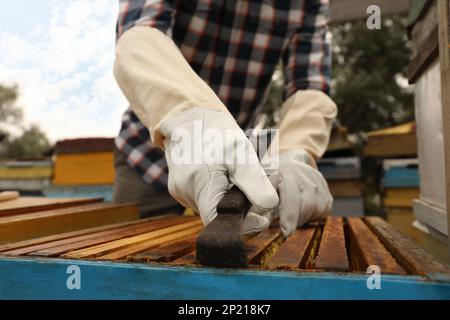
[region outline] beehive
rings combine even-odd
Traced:
[[[279,228],[275,225],[248,239],[246,243],[248,260],[252,269],[287,270],[295,272],[306,271],[333,271],[355,273],[365,273],[369,265],[377,265],[382,273],[404,275],[408,274],[421,275],[432,273],[446,273],[450,270],[432,258],[428,253],[414,245],[412,241],[395,230],[381,218],[374,217],[364,218],[353,218],[331,217],[322,223],[316,223],[297,229],[286,241],[282,237]],[[0,247],[0,254],[6,256],[25,256],[88,260],[142,262],[173,266],[186,265],[200,267],[195,258],[195,243],[196,237],[203,227],[199,217],[184,217],[175,215],[157,219],[153,218],[122,223],[74,232],[58,234],[27,241],[7,244]]]

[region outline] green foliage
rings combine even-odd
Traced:
[[[50,144],[45,134],[41,130],[38,126],[34,125],[24,131],[22,135],[16,138],[7,141],[5,151],[5,155],[9,158],[37,158],[42,156],[43,152],[47,151],[50,147]]]
[[[414,111],[412,90],[407,86],[406,72],[410,56],[410,49],[406,32],[406,19],[399,17],[384,18],[381,30],[371,30],[367,28],[365,21],[361,21],[332,26],[333,42],[333,90],[332,97],[339,107],[339,121],[352,132],[369,131],[398,124],[412,120]]]
[[[412,89],[407,85],[406,72],[409,63],[410,49],[406,31],[406,18],[395,17],[383,18],[382,30],[371,30],[366,27],[366,20],[332,26],[331,31],[333,36],[332,47],[333,52],[332,89],[332,98],[337,103],[339,110],[338,118],[341,124],[348,127],[349,132],[365,132],[394,125],[413,120],[414,116],[414,111]],[[281,66],[279,66],[272,80],[268,96],[263,107],[263,113],[267,116],[266,126],[273,126],[276,122],[276,113],[282,104],[283,78]]]
[[[0,124],[8,124],[17,122],[22,119],[22,113],[21,109],[16,106],[15,103],[17,99],[18,95],[18,91],[16,86],[9,87],[0,85]]]
[[[272,78],[267,99],[266,99],[262,108],[262,113],[266,116],[266,120],[265,127],[274,127],[277,122],[277,113],[281,107],[283,100],[284,79],[281,64],[279,64]]]
[[[15,104],[18,97],[18,90],[16,86],[9,87],[0,85],[0,155],[0,159],[34,158],[41,157],[43,153],[50,148],[50,144],[45,134],[36,125],[32,125],[28,128],[24,127],[21,122],[22,118],[22,110]],[[19,136],[15,137],[8,132],[13,128],[21,133]]]
[[[371,30],[367,28],[365,21],[356,22],[333,26],[331,30],[333,35],[333,71],[332,98],[337,103],[339,110],[338,118],[343,125],[348,127],[350,132],[365,132],[381,128],[393,126],[414,119],[414,107],[412,90],[407,84],[406,75],[410,57],[410,45],[407,38],[406,27],[406,18],[399,17],[383,18],[382,30]],[[362,165],[363,177],[366,187],[366,214],[373,215],[378,215],[380,211],[377,201],[379,191],[380,163],[378,159],[363,159]]]

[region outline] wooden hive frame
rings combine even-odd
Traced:
[[[21,197],[19,192],[14,191],[0,192],[0,245],[15,242],[44,237],[60,233],[66,233],[70,234],[74,231],[103,226],[108,226],[114,223],[129,221],[139,219],[139,209],[132,203],[115,204],[102,202],[102,198],[54,198],[32,197]]]
[[[0,277],[5,280],[0,283],[0,298],[37,297],[36,288],[41,285],[49,286],[48,297],[55,298],[69,297],[98,298],[231,298],[327,298],[450,298],[450,270],[393,228],[383,220],[377,217],[355,218],[329,217],[325,222],[311,224],[296,231],[285,241],[276,225],[247,240],[247,254],[250,265],[249,270],[205,268],[199,265],[195,258],[195,240],[202,227],[200,218],[174,216],[152,218],[43,237],[0,246]],[[66,279],[65,268],[77,264],[92,284],[83,280],[85,291],[77,293],[64,288],[65,282],[58,283],[55,279]],[[366,272],[368,265],[376,265],[381,269],[383,290],[369,290],[367,286],[368,276]],[[22,278],[25,273],[33,277],[25,282]],[[14,289],[6,291],[8,282]],[[113,281],[120,290],[113,288]]]

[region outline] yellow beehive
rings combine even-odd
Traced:
[[[65,140],[57,144],[54,160],[54,176],[52,182],[55,185],[90,185],[113,184],[114,180],[114,166],[113,139],[88,138],[88,139]]]
[[[390,188],[386,189],[386,194],[383,200],[385,207],[394,208],[412,208],[413,200],[419,197],[419,187],[405,187],[403,188]]]

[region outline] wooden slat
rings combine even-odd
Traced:
[[[364,157],[376,157],[387,158],[392,157],[417,156],[417,139],[415,131],[407,133],[387,135],[381,135],[369,137],[366,145],[364,148]]]
[[[421,18],[417,20],[411,32],[411,60],[408,69],[408,79],[410,84],[416,83],[416,81],[430,65],[437,58],[439,54],[438,24],[436,19],[437,15],[437,1],[431,1],[431,2],[421,15]]]
[[[62,233],[131,220],[137,220],[139,217],[139,211],[136,206],[125,204],[119,205],[102,203],[96,204],[88,204],[76,207],[57,209],[27,214],[0,218],[0,244],[47,236],[53,234]]]
[[[196,258],[196,250],[194,250],[189,253],[171,262],[171,265],[190,265],[190,266],[194,265],[198,265],[198,262]]]
[[[352,218],[348,217],[348,227],[351,244],[352,257],[354,249],[355,259],[359,260],[359,267],[357,271],[366,271],[368,266],[373,265],[377,265],[383,274],[406,274],[405,270],[401,267],[373,233],[370,230],[360,218]]]
[[[450,205],[450,94],[449,90],[450,84],[450,8],[450,0],[442,0],[438,2],[437,18],[438,22],[439,44],[439,57],[441,76],[441,87],[442,109],[443,139],[445,163],[445,186],[440,187],[445,188],[447,215],[447,234],[449,249],[450,251],[450,215],[449,211]]]
[[[55,155],[66,154],[78,154],[82,153],[105,152],[113,152],[114,148],[114,138],[81,138],[61,140],[56,142],[55,149]]]
[[[20,255],[27,254],[35,256],[43,256],[54,257],[70,251],[76,250],[116,240],[167,227],[172,226],[181,222],[185,222],[190,220],[183,217],[172,217],[161,220],[157,220],[145,222],[135,225],[128,226],[121,228],[94,233],[89,234],[44,244],[3,252],[7,255]]]
[[[328,182],[329,190],[333,197],[358,197],[362,196],[362,192],[364,188],[363,183],[358,180],[330,180],[326,182]]]
[[[44,161],[16,161],[0,161],[0,181],[9,180],[15,181],[19,180],[26,183],[30,181],[37,180],[44,181],[48,179],[52,176],[52,162],[43,160]],[[3,190],[19,190],[24,191],[21,189],[8,188]]]
[[[51,210],[52,209],[64,208],[100,202],[103,200],[100,198],[59,198],[27,197],[20,197],[17,199],[5,201],[0,203],[0,217],[12,216],[13,215],[28,213]]]
[[[173,243],[163,245],[155,249],[153,249],[137,254],[131,256],[127,260],[138,262],[148,262],[152,261],[157,262],[167,262],[172,261],[181,257],[194,250],[196,242],[197,237],[195,236],[187,239],[182,239],[181,241],[177,241]]]
[[[311,247],[306,258],[306,260],[305,265],[300,267],[307,269],[314,269],[315,264],[315,260],[318,254],[319,249],[323,231],[323,225],[318,224],[317,228],[312,240]]]
[[[254,263],[260,259],[266,249],[275,241],[281,237],[281,232],[279,228],[270,228],[261,232],[246,243],[246,250],[247,258],[249,263]]]
[[[423,249],[419,247],[409,238],[397,231],[393,227],[380,217],[367,217],[366,220],[370,229],[375,233],[383,244],[408,273],[424,275],[431,273],[450,273],[450,269],[437,261]]]
[[[133,254],[159,246],[163,244],[172,242],[181,239],[188,237],[195,236],[203,229],[203,225],[201,224],[192,228],[186,229],[163,236],[155,239],[151,239],[147,241],[141,243],[126,247],[123,249],[105,254],[96,258],[106,260],[115,260],[125,258]]]
[[[37,245],[51,242],[70,238],[88,234],[108,230],[112,230],[117,228],[121,228],[134,225],[143,223],[157,219],[162,219],[169,218],[175,215],[168,215],[166,216],[160,216],[137,220],[122,222],[103,226],[84,229],[76,231],[57,234],[26,240],[5,244],[0,246],[0,254],[2,252],[9,251],[21,248],[29,247]]]
[[[420,50],[417,50],[417,54],[412,57],[408,70],[408,80],[410,84],[414,84],[417,80],[431,64],[431,63],[435,61],[439,54],[439,50],[438,29],[436,24],[433,30],[429,35],[425,42],[421,46]]]
[[[309,226],[298,229],[294,232],[281,246],[277,252],[269,262],[267,266],[270,269],[295,269],[300,267],[305,264],[308,257],[309,250],[314,238],[314,235],[316,230],[316,226]]]
[[[196,220],[185,223],[173,226],[131,237],[114,241],[104,244],[98,245],[84,249],[72,251],[67,253],[61,256],[68,258],[94,258],[99,256],[103,256],[107,254],[115,251],[124,249],[128,247],[137,245],[144,242],[173,233],[192,228],[201,225],[201,220]]]
[[[17,191],[2,191],[4,192],[0,192],[0,202],[9,201],[20,198],[19,197],[19,192]]]
[[[345,239],[343,225],[343,217],[328,217],[324,228],[320,245],[317,257],[315,261],[315,268],[333,271],[346,271],[349,269],[349,265],[345,243]]]

